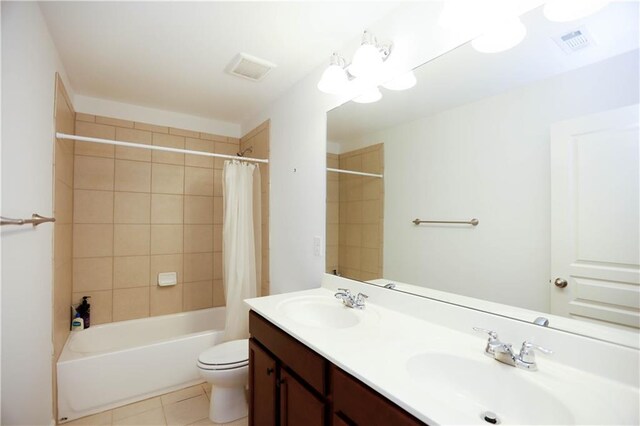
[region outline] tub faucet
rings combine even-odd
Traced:
[[[348,307],[358,309],[364,309],[365,305],[365,299],[369,297],[362,293],[358,293],[357,296],[354,296],[349,289],[339,288],[337,293],[335,293],[335,297],[342,300],[343,304]]]
[[[485,355],[493,358],[498,361],[515,367],[532,371],[537,371],[537,364],[535,360],[535,354],[534,349],[546,354],[552,354],[552,351],[529,341],[524,341],[521,347],[520,352],[516,354],[513,349],[512,345],[500,341],[495,331],[474,327],[475,331],[488,333],[489,337],[485,349]]]

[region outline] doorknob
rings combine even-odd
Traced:
[[[554,282],[555,286],[559,288],[563,288],[567,287],[568,283],[565,279],[560,278],[556,278],[556,279]]]

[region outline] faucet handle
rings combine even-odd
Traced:
[[[340,291],[344,292],[347,296],[351,295],[351,291],[349,289],[343,288],[338,288],[338,291]]]
[[[364,305],[365,299],[369,298],[368,297],[368,295],[362,293],[358,293],[357,295],[356,302],[357,304]]]
[[[533,349],[537,350],[545,354],[552,354],[553,352],[552,350],[548,349],[529,341],[524,341],[521,348],[519,357],[522,362],[531,363],[535,362],[535,353]]]
[[[473,327],[473,330],[479,332],[483,332],[488,334],[491,340],[496,340],[498,339],[498,335],[495,331],[478,327]]]

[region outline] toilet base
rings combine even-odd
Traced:
[[[228,423],[242,418],[248,416],[248,406],[244,386],[233,388],[227,388],[215,387],[212,389],[209,415],[209,419],[215,423]]]

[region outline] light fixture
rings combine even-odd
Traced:
[[[415,85],[417,81],[415,75],[412,71],[409,72],[401,75],[383,84],[383,87],[390,90],[395,90],[397,91],[409,89]]]
[[[324,93],[337,95],[345,92],[349,82],[348,77],[344,68],[345,64],[344,58],[343,58],[335,53],[333,53],[330,60],[330,65],[324,71],[320,80],[317,85],[318,89]]]
[[[374,86],[353,99],[354,102],[361,103],[372,103],[377,101],[381,99],[382,95],[379,89]]]
[[[485,53],[495,53],[507,50],[519,44],[524,38],[527,32],[526,28],[518,17],[507,19],[500,24],[476,38],[472,41],[472,45],[475,50]]]
[[[548,20],[556,22],[565,22],[577,20],[593,14],[606,6],[610,3],[610,0],[551,0],[546,3],[543,10],[544,15]]]
[[[376,76],[390,52],[390,47],[378,45],[375,37],[366,30],[363,35],[361,45],[355,53],[351,64],[348,68],[348,72],[355,77],[366,77],[371,78]]]

